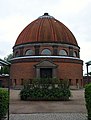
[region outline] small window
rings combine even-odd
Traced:
[[[24,80],[22,78],[21,80],[21,85],[25,84],[24,83]]]
[[[70,78],[69,81],[69,85],[72,85],[71,80]]]
[[[79,87],[79,81],[80,80],[76,79],[76,86]]]
[[[76,79],[76,86],[78,83],[78,79]]]
[[[45,49],[40,53],[43,55],[51,55],[51,51],[49,49]]]
[[[76,85],[79,90],[79,79],[76,79]]]
[[[73,53],[74,58],[75,57],[77,57],[77,52],[75,50]]]
[[[15,54],[15,57],[19,57],[19,53],[18,50]]]
[[[14,86],[17,85],[16,79],[14,79]]]
[[[27,50],[25,54],[26,55],[34,55],[34,51],[32,50]]]
[[[59,55],[67,56],[67,54],[66,50],[60,50],[59,53]]]
[[[83,82],[81,78],[81,87],[83,84]]]

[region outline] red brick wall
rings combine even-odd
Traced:
[[[31,62],[27,62],[29,63],[16,63],[11,65],[10,76],[10,77],[13,81],[13,83],[15,78],[17,81],[16,83],[19,84],[21,84],[21,79],[24,79],[26,81],[30,79],[33,79],[35,76],[35,69],[33,65],[35,64]]]
[[[8,87],[9,76],[0,75],[0,81],[2,85],[0,86],[3,87]]]
[[[72,85],[76,85],[76,80],[77,78],[80,85],[82,84],[81,81],[82,79],[83,81],[83,73],[82,69],[83,71],[82,66],[81,64],[73,63],[56,63],[58,66],[58,77],[61,79],[69,79],[67,80],[71,79],[72,83]]]
[[[71,79],[71,85],[75,85],[77,84],[76,82],[76,78],[80,86],[82,85],[81,81],[83,80],[83,73],[82,64],[81,60],[79,63],[79,60],[75,60],[75,62],[69,59],[67,60],[63,59],[62,61],[59,59],[52,59],[54,64],[58,65],[57,70],[57,77],[60,79],[69,79],[67,80]],[[41,61],[43,61],[43,59],[36,59],[34,63],[33,60],[26,62],[13,63],[11,66],[10,73],[10,77],[12,80],[12,85],[16,84],[15,83],[15,79],[16,79],[16,83],[17,85],[21,85],[21,79],[23,79],[25,81],[32,79],[36,77],[36,73],[34,65],[38,64]]]

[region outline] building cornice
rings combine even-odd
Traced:
[[[43,42],[39,43],[29,43],[17,45],[13,47],[13,49],[17,49],[23,47],[36,46],[58,46],[59,47],[60,46],[69,48],[70,47],[77,49],[81,49],[79,48],[81,47],[73,45],[64,43],[54,43],[56,42],[50,43],[51,42],[47,43],[41,43]]]
[[[42,60],[50,60],[54,62],[59,62],[60,64],[63,63],[70,63],[83,64],[83,61],[79,58],[70,57],[62,56],[25,56],[23,57],[18,57],[11,59],[11,63],[13,64],[14,63],[20,63],[24,62],[22,63],[29,62],[40,62]]]
[[[63,59],[70,59],[77,60],[81,60],[82,59],[73,57],[63,56],[24,56],[22,57],[16,57],[11,59],[11,61],[21,59],[32,59],[45,58],[50,58]]]

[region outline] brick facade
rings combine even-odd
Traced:
[[[10,79],[12,80],[12,84],[13,86],[16,85],[20,85],[24,84],[27,80],[31,80],[30,81],[35,78],[36,78],[36,70],[35,65],[41,62],[42,61],[46,61],[44,60],[52,61],[55,65],[59,66],[56,69],[56,77],[60,79],[61,80],[65,80],[65,79],[69,80],[71,86],[77,86],[79,83],[79,86],[83,86],[83,82],[81,81],[83,81],[82,66],[83,62],[80,60],[68,59],[67,58],[63,59],[42,59],[44,58],[40,59],[38,57],[36,61],[36,59],[31,59],[31,62],[30,59],[21,59],[16,61],[16,60],[12,62],[10,76],[11,78]],[[23,60],[22,61],[22,62],[19,61]]]
[[[0,75],[0,87],[8,87],[9,75]]]

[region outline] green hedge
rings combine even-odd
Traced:
[[[89,85],[88,83],[85,87],[85,97],[86,105],[88,116],[88,120],[91,120],[91,82]]]
[[[31,85],[30,84],[26,84],[22,90],[21,90],[20,94],[21,100],[69,100],[70,95],[71,95],[68,83],[67,81],[60,81],[57,79],[45,79],[47,80],[43,79],[45,80],[41,79],[43,80],[39,79],[36,79],[35,81],[34,79]]]
[[[3,118],[6,114],[8,110],[8,91],[4,89],[1,89],[0,87],[0,118]]]

